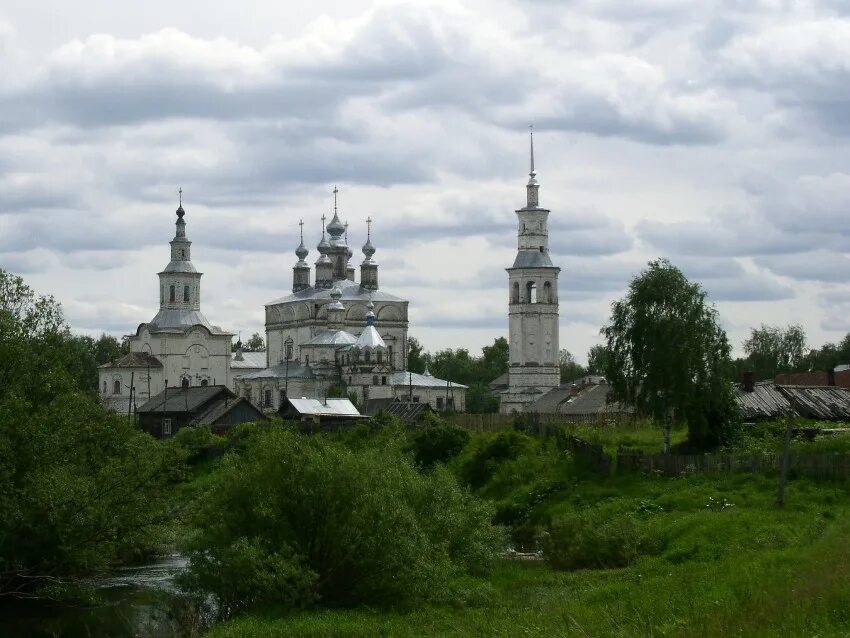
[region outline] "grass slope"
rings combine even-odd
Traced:
[[[278,618],[273,610],[231,621],[212,629],[211,637],[292,636],[768,636],[780,635],[850,636],[850,487],[797,479],[789,485],[785,510],[774,509],[775,480],[755,475],[673,478],[626,476],[581,481],[553,497],[546,515],[553,519],[579,511],[619,519],[628,518],[640,540],[638,553],[628,568],[558,572],[543,564],[504,562],[487,579],[469,584],[466,600],[426,607],[408,612],[366,609],[307,611]]]

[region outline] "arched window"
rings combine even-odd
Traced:
[[[536,284],[533,282],[528,282],[526,285],[527,294],[526,295],[526,303],[537,303],[537,293]]]
[[[175,302],[176,300],[176,289],[174,284],[170,285],[170,289],[169,298],[171,303]]]
[[[285,342],[285,360],[291,360],[293,353],[293,341],[290,337]]]
[[[383,354],[381,351],[377,351],[376,354],[376,360],[378,363],[382,363],[383,358]]]
[[[190,383],[188,378],[186,377],[184,377],[181,382],[181,387],[185,389],[189,387]]]
[[[106,380],[104,380],[103,383],[103,394],[107,394],[108,390],[108,385]]]
[[[119,380],[114,380],[113,385],[113,394],[121,394],[121,381]]]
[[[513,283],[512,292],[511,302],[516,304],[520,302],[520,290],[518,281]]]
[[[389,344],[388,349],[388,362],[391,366],[393,362],[393,346]]]
[[[371,354],[369,350],[366,350],[364,354],[366,364],[371,362]]]
[[[184,303],[189,303],[190,297],[190,287],[187,285],[184,286],[184,290],[183,299]]]
[[[268,408],[272,407],[272,392],[269,388],[264,391],[264,407]]]
[[[181,249],[181,258],[185,258],[185,249]]]
[[[205,387],[209,385],[208,379],[202,379],[200,385],[203,387]]]
[[[552,303],[554,302],[552,294],[552,287],[550,281],[545,281],[543,288],[543,301],[546,303]]]

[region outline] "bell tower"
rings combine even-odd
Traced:
[[[560,269],[550,260],[547,225],[550,211],[539,206],[539,187],[534,166],[533,129],[530,138],[530,168],[526,206],[516,211],[518,219],[518,252],[512,267],[507,269],[509,288],[509,357],[508,388],[502,395],[500,409],[502,413],[521,412],[546,392],[560,385],[558,280]]]

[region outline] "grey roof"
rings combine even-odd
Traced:
[[[282,363],[257,371],[239,375],[239,379],[244,380],[275,378],[288,378],[311,379],[315,377],[310,366],[304,366],[297,362],[290,362],[288,367],[286,363]]]
[[[147,367],[161,368],[162,364],[156,357],[149,353],[143,352],[130,352],[117,359],[100,365],[99,368],[149,368]]]
[[[548,252],[541,252],[538,250],[519,250],[516,257],[512,268],[533,268],[538,267],[557,268],[553,264],[549,256]]]
[[[493,392],[495,392],[506,389],[508,386],[508,372],[506,372],[493,379],[488,385],[489,389]]]
[[[313,399],[302,398],[298,399],[292,398],[287,400],[299,414],[315,416],[333,416],[356,417],[362,416],[349,399],[341,398],[329,398],[324,401]]]
[[[390,377],[390,384],[394,386],[406,386],[411,385],[414,387],[424,387],[459,388],[466,389],[467,386],[460,384],[439,379],[431,375],[427,375],[416,373],[411,373],[404,371],[398,371],[392,373]]]
[[[191,425],[207,424],[211,425],[215,425],[217,421],[241,404],[246,404],[255,414],[257,421],[266,421],[267,419],[260,410],[243,397],[238,397],[235,399],[227,399],[221,398],[213,402],[200,414],[191,421]]]
[[[529,411],[545,414],[590,414],[613,413],[629,413],[634,412],[631,408],[620,403],[608,403],[608,397],[611,387],[606,383],[589,383],[583,387],[575,386],[571,383],[562,385],[547,392],[532,404]]]
[[[352,345],[357,342],[357,338],[349,332],[341,330],[334,331],[330,330],[325,330],[316,335],[301,346],[339,346]]]
[[[183,333],[187,332],[196,326],[202,326],[208,330],[211,334],[220,335],[226,335],[233,334],[222,330],[221,328],[210,323],[200,310],[177,309],[162,309],[157,314],[150,322],[142,325],[147,327],[152,333],[165,332],[176,332]]]
[[[406,301],[400,298],[380,290],[371,290],[364,288],[358,283],[346,280],[335,282],[342,294],[341,299],[345,301],[367,301],[371,299],[376,302],[383,301]],[[331,299],[331,289],[311,287],[268,302],[266,306],[292,301],[315,299]]]
[[[381,348],[386,348],[386,344],[378,332],[373,325],[367,325],[356,341],[355,347],[364,348],[372,349]]]
[[[167,273],[195,273],[200,275],[190,260],[171,260],[169,263],[160,274]]]
[[[264,369],[266,366],[266,351],[260,351],[258,352],[242,352],[242,360],[237,360],[236,357],[237,353],[233,351],[231,358],[231,369]]]
[[[226,395],[235,399],[234,395],[226,386],[216,385],[214,386],[194,386],[186,388],[179,387],[169,388],[154,396],[144,404],[137,409],[139,413],[159,412],[172,413],[192,412],[218,397]]]
[[[736,400],[744,419],[750,420],[783,417],[802,417],[825,420],[850,420],[850,390],[836,386],[775,385],[772,381],[755,382],[753,392],[746,392],[740,384],[736,384],[733,389]]]

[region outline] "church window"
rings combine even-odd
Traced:
[[[378,377],[376,374],[372,379],[372,384],[374,385],[378,385]]]
[[[169,298],[171,303],[175,302],[176,300],[176,289],[174,284],[170,285],[170,291]]]
[[[376,354],[376,360],[378,363],[382,363],[383,355],[381,351],[377,351]]]
[[[539,246],[539,249],[540,253],[544,253],[544,246]]]
[[[181,258],[185,258],[185,249],[181,249]]]
[[[352,377],[353,376],[349,375],[348,380],[348,385],[352,385]]]
[[[386,385],[387,383],[387,378],[386,376],[382,376],[381,379],[381,385]]]
[[[285,345],[285,360],[291,360],[293,353],[293,342],[291,338],[287,338]]]
[[[547,281],[544,283],[543,290],[544,294],[543,295],[543,301],[546,303],[553,303],[552,290],[551,282]]]
[[[190,299],[190,289],[188,285],[185,285],[184,288],[183,295],[183,299],[184,303],[188,303]]]
[[[190,384],[189,379],[186,377],[185,376],[182,380],[181,385],[182,388],[188,388]]]
[[[264,407],[268,408],[272,407],[272,393],[270,389],[266,389],[264,393]]]
[[[520,293],[519,282],[514,282],[513,285],[511,302],[516,304],[520,302]]]
[[[108,385],[106,380],[104,380],[103,383],[103,394],[106,394],[108,391]]]
[[[208,379],[202,379],[200,385],[203,387],[207,387],[209,383]]]
[[[309,367],[309,355],[305,355],[305,365],[308,365]]]
[[[113,383],[113,394],[121,394],[121,384],[120,380],[115,380]]]
[[[364,354],[366,364],[371,362],[371,355],[370,351],[366,350]]]
[[[527,292],[526,299],[526,303],[537,303],[537,290],[535,282],[528,282],[526,286]]]
[[[436,406],[437,410],[442,410],[443,408],[443,398],[441,397],[437,397],[436,400]]]

